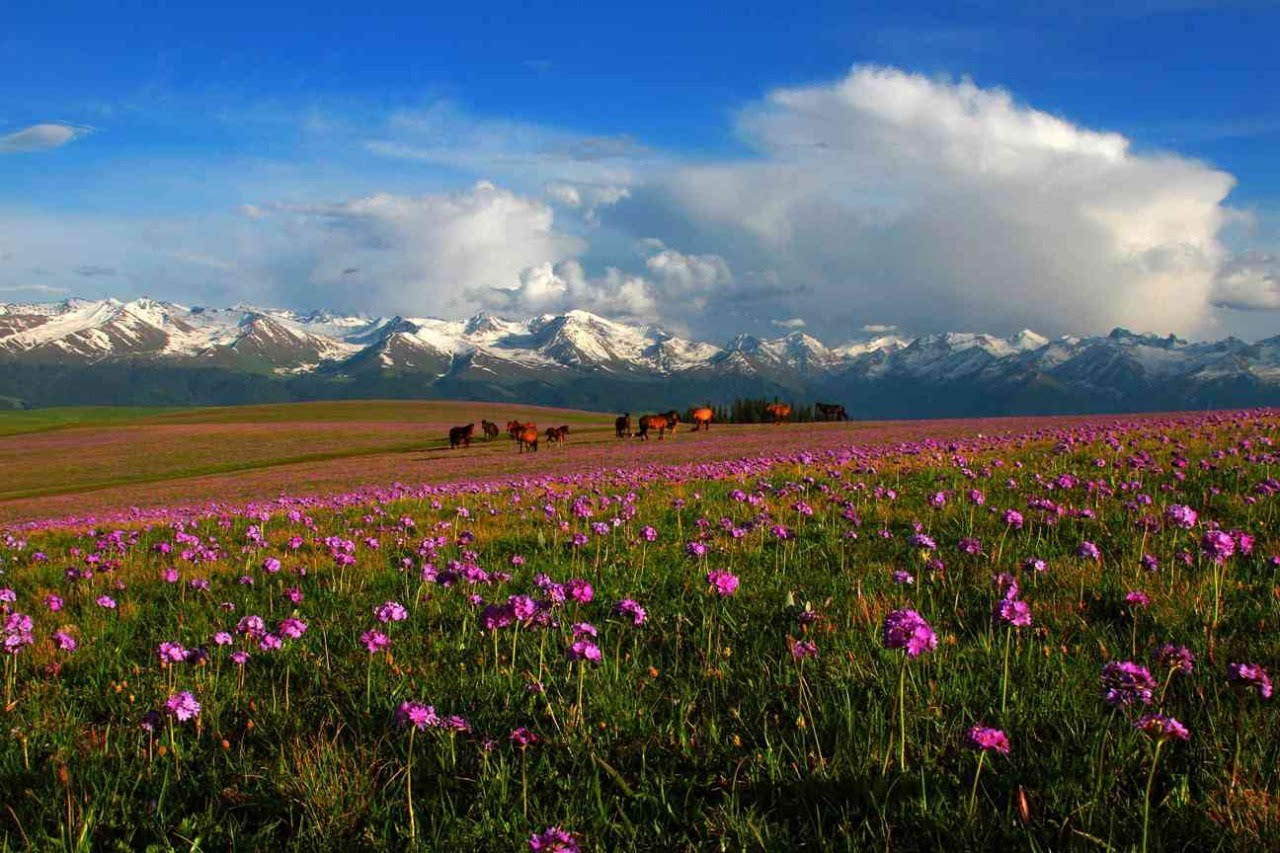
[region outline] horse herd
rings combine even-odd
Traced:
[[[636,438],[647,441],[651,432],[656,432],[658,440],[663,440],[668,433],[674,435],[680,420],[679,414],[675,409],[663,413],[645,415],[638,418],[634,430],[631,413],[625,413],[615,419],[615,433],[617,438]],[[506,424],[506,431],[511,439],[516,441],[520,453],[537,451],[540,437],[545,437],[547,444],[564,446],[569,433],[569,425],[550,427],[539,433],[536,423],[511,420]],[[452,427],[448,433],[450,448],[469,447],[474,433],[475,423]],[[848,421],[848,417],[843,405],[835,404],[815,403],[815,414],[818,420]],[[702,406],[690,411],[694,432],[709,429],[715,413],[710,406]],[[792,406],[782,403],[773,403],[765,407],[765,412],[773,424],[788,423],[792,414]],[[497,423],[481,419],[481,430],[486,441],[498,437],[501,432]]]

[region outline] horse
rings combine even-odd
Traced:
[[[765,407],[765,413],[770,416],[773,424],[779,424],[790,419],[792,411],[790,404],[776,403],[772,403]]]
[[[487,441],[497,437],[500,432],[498,425],[494,422],[481,419],[482,430],[486,440]]]
[[[448,430],[450,449],[455,449],[460,446],[469,447],[474,429],[474,422],[464,426],[456,426]]]
[[[565,441],[569,431],[569,428],[566,424],[558,427],[548,427],[545,431],[545,436],[549,444],[557,444],[562,445]]]
[[[518,440],[520,433],[528,429],[532,429],[536,430],[536,425],[534,422],[522,423],[516,420],[512,420],[507,423],[507,431],[510,437],[514,440]]]
[[[848,421],[849,419],[844,406],[840,404],[832,404],[817,402],[815,405],[815,410],[819,420],[826,421],[830,420],[839,421]]]
[[[678,414],[674,409],[665,413],[656,415],[645,415],[639,419],[639,429],[636,437],[647,441],[649,429],[654,429],[658,430],[658,437],[660,441],[664,439],[665,433],[669,431],[674,435],[679,421]]]
[[[709,407],[706,406],[697,408],[692,411],[692,418],[694,425],[693,431],[696,432],[704,429],[709,431],[710,425],[713,418],[713,410]]]
[[[537,452],[538,448],[539,435],[535,426],[528,426],[514,436],[518,444],[520,454],[524,453],[527,449],[531,452]]]
[[[621,438],[630,437],[632,434],[630,413],[629,412],[615,419],[615,433],[617,438]]]

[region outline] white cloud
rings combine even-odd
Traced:
[[[41,151],[60,147],[89,132],[88,129],[60,123],[39,123],[0,137],[0,153],[23,153]]]
[[[884,334],[891,333],[897,330],[898,326],[894,324],[865,324],[861,327],[861,331],[874,334]]]
[[[1216,280],[1213,295],[1214,304],[1222,307],[1240,310],[1280,310],[1280,257],[1262,253],[1247,253],[1224,265]]]
[[[1093,131],[1019,103],[1004,91],[877,67],[858,67],[843,79],[828,85],[778,90],[740,114],[740,128],[761,153],[755,160],[682,168],[662,181],[667,204],[715,239],[705,245],[737,264],[739,255],[763,259],[785,279],[805,283],[810,293],[790,298],[785,308],[823,317],[824,327],[844,326],[869,312],[913,328],[964,327],[1014,329],[1033,325],[1048,331],[1100,332],[1118,324],[1146,330],[1192,333],[1210,324],[1210,293],[1223,253],[1217,234],[1230,214],[1222,203],[1234,183],[1231,176],[1191,160],[1167,154],[1140,154],[1119,134]]]
[[[579,238],[556,229],[550,206],[483,181],[464,191],[412,197],[383,193],[336,203],[303,205],[279,203],[260,206],[269,216],[252,223],[266,232],[258,247],[264,263],[292,254],[289,266],[304,274],[312,304],[404,313],[455,315],[476,307],[469,295],[478,288],[510,285],[528,268],[561,262],[580,253],[586,247]],[[360,284],[353,284],[348,269],[360,269]],[[274,270],[272,276],[279,281],[288,271]]]
[[[772,325],[777,327],[791,330],[802,329],[807,325],[805,320],[801,318],[791,318],[787,319],[775,319],[770,321]]]

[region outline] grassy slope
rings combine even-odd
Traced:
[[[474,421],[487,417],[502,422],[511,417],[573,426],[575,434],[611,427],[607,415],[541,407],[419,401],[334,402],[175,409],[83,407],[0,414],[0,465],[7,474],[0,486],[0,501],[83,492],[128,484],[161,483],[193,477],[389,453],[401,454],[447,448],[447,426]]]

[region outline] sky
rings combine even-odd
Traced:
[[[1280,3],[1158,0],[1010,3],[572,4],[320,4],[44,3],[16,0],[0,33],[0,303],[107,297],[460,318],[485,309],[514,318],[577,308],[712,340],[804,330],[831,344],[887,331],[1100,334],[1114,327],[1199,339],[1280,334],[1280,62],[1273,48]]]

